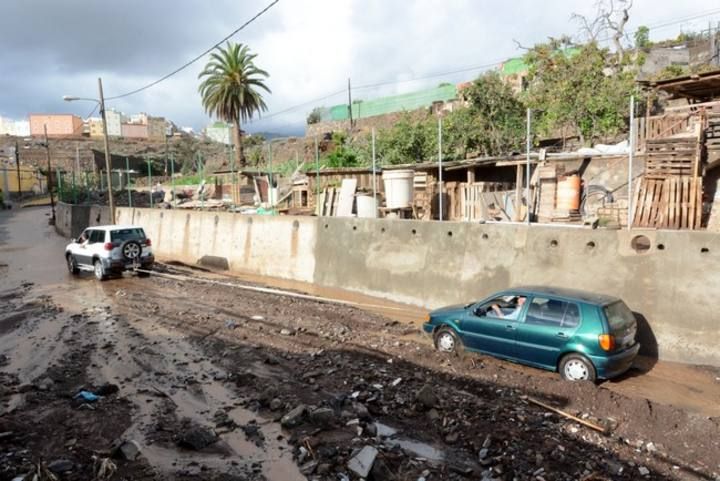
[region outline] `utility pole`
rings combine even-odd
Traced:
[[[17,139],[15,142],[15,153],[14,151],[15,156],[16,166],[17,180],[18,194],[18,198],[22,198],[21,177],[19,158],[19,149]]]
[[[353,127],[352,105],[351,88],[351,81],[349,77],[348,79],[348,104],[349,122],[350,128],[349,126],[349,131],[352,131]]]
[[[54,199],[51,186],[51,180],[52,174],[51,159],[49,149],[49,144],[46,124],[45,123],[44,128],[45,145],[47,161],[48,177],[48,191],[50,196],[51,210],[52,211],[50,224],[55,225],[56,218],[55,215],[55,206]]]
[[[115,207],[112,186],[111,161],[107,125],[106,112],[101,78],[98,78],[100,108],[102,117],[104,140],[106,170],[108,189],[108,195],[110,214],[110,224],[115,224]]]

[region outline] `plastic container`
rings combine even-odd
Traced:
[[[413,197],[413,192],[414,170],[390,170],[382,172],[382,177],[384,184],[386,203],[386,207],[390,209],[408,208],[412,205]]]
[[[578,210],[580,205],[580,195],[581,181],[579,175],[572,175],[564,178],[557,183],[557,210],[564,211]]]
[[[364,194],[360,194],[356,196],[356,201],[357,217],[364,218],[377,218],[377,207],[375,199],[373,199],[372,195]]]

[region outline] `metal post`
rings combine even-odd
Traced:
[[[351,86],[351,81],[349,77],[348,79],[348,103],[349,125],[349,131],[352,131],[353,125],[352,107]]]
[[[77,195],[75,179],[75,169],[73,169],[71,173],[71,183],[72,187],[73,203],[75,204],[79,203],[77,201]]]
[[[111,165],[111,158],[107,128],[106,112],[101,78],[98,78],[99,96],[101,113],[103,125],[106,171],[108,186],[108,197],[110,213],[110,224],[115,224],[115,206],[112,188]]]
[[[631,96],[630,103],[630,128],[629,139],[628,170],[628,197],[627,228],[629,231],[632,227],[633,221],[633,188],[632,184],[633,180],[633,165],[635,145],[634,138],[634,129],[635,105],[634,96]]]
[[[531,123],[532,117],[531,109],[528,108],[526,122],[527,126],[526,137],[526,207],[526,221],[529,226],[531,222],[531,215],[530,208],[531,204],[530,199],[530,160],[531,138]]]
[[[438,119],[438,174],[439,196],[438,195],[439,203],[438,201],[439,209],[439,220],[442,221],[443,219],[443,185],[442,150],[442,119],[440,116]]]
[[[269,174],[268,197],[268,201],[271,208],[274,207],[273,197],[272,193],[273,175],[272,170],[273,166],[272,149],[272,144],[270,141],[268,144],[269,158],[268,156],[269,166]]]
[[[44,125],[44,131],[46,154],[47,158],[48,178],[48,191],[50,196],[51,210],[51,225],[55,225],[55,219],[56,221],[55,212],[55,206],[54,199],[51,187],[51,182],[52,172],[51,161],[47,131],[47,127],[48,126]]]
[[[202,158],[202,154],[198,151],[197,155],[198,159],[198,166],[200,173],[200,181],[202,185],[205,180],[205,171]],[[203,186],[203,191],[201,197],[201,211],[204,211],[205,199],[207,195],[207,182]]]
[[[174,168],[174,153],[172,153],[171,156],[171,161],[170,165],[171,171],[171,179],[172,197],[172,201],[171,206],[174,207],[175,200],[175,189]]]
[[[146,161],[148,170],[148,183],[150,190],[150,207],[152,210],[153,206],[153,193],[152,178],[151,163],[150,159],[146,157]]]
[[[372,174],[373,194],[373,198],[375,213],[375,217],[377,214],[376,179],[376,135],[375,128],[372,128]]]
[[[15,142],[15,155],[16,167],[17,179],[18,195],[18,199],[22,198],[21,174],[20,168],[19,153],[19,149],[17,139]],[[6,175],[7,177],[7,170]],[[9,196],[9,191],[8,194]]]
[[[164,172],[164,176],[167,176],[168,172],[168,155],[169,157],[168,151],[169,147],[168,144],[168,140],[167,131],[165,134],[165,159]]]
[[[126,184],[128,196],[128,205],[131,209],[132,207],[132,192],[130,184],[130,178],[129,159],[130,158],[126,157]]]
[[[314,138],[315,155],[316,171],[316,195],[315,199],[318,216],[322,216],[322,206],[319,205],[320,198],[319,197],[320,184],[319,183],[319,175],[320,171],[319,162],[319,151],[317,137],[316,135]]]

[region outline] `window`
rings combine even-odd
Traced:
[[[104,243],[105,237],[105,232],[101,230],[92,230],[89,235],[89,239],[88,243],[90,244],[99,243]]]
[[[535,297],[529,307],[526,319],[526,324],[568,328],[577,327],[580,322],[580,314],[578,305],[573,303],[552,299]]]
[[[522,309],[525,298],[521,296],[509,295],[499,297],[487,302],[476,310],[476,316],[498,319],[517,320]]]
[[[621,331],[628,326],[636,323],[634,315],[624,302],[620,301],[609,305],[604,308],[606,316],[611,332],[616,332]]]
[[[111,241],[114,243],[119,242],[123,242],[128,240],[132,240],[143,241],[146,239],[145,234],[142,228],[130,228],[126,229],[122,229],[116,230],[111,231]]]

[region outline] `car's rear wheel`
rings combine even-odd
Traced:
[[[100,260],[96,260],[94,263],[94,272],[95,276],[98,280],[103,281],[107,279],[107,276]]]
[[[437,350],[444,353],[453,354],[461,354],[463,350],[463,346],[461,341],[453,329],[446,327],[441,327],[434,333],[434,343]]]
[[[73,255],[71,254],[67,254],[66,258],[68,271],[73,275],[78,275],[80,271],[77,265],[77,263]]]
[[[596,379],[596,371],[594,366],[591,361],[584,356],[579,354],[574,353],[565,356],[561,361],[559,367],[559,371],[563,379],[570,381],[589,381],[594,382]]]

